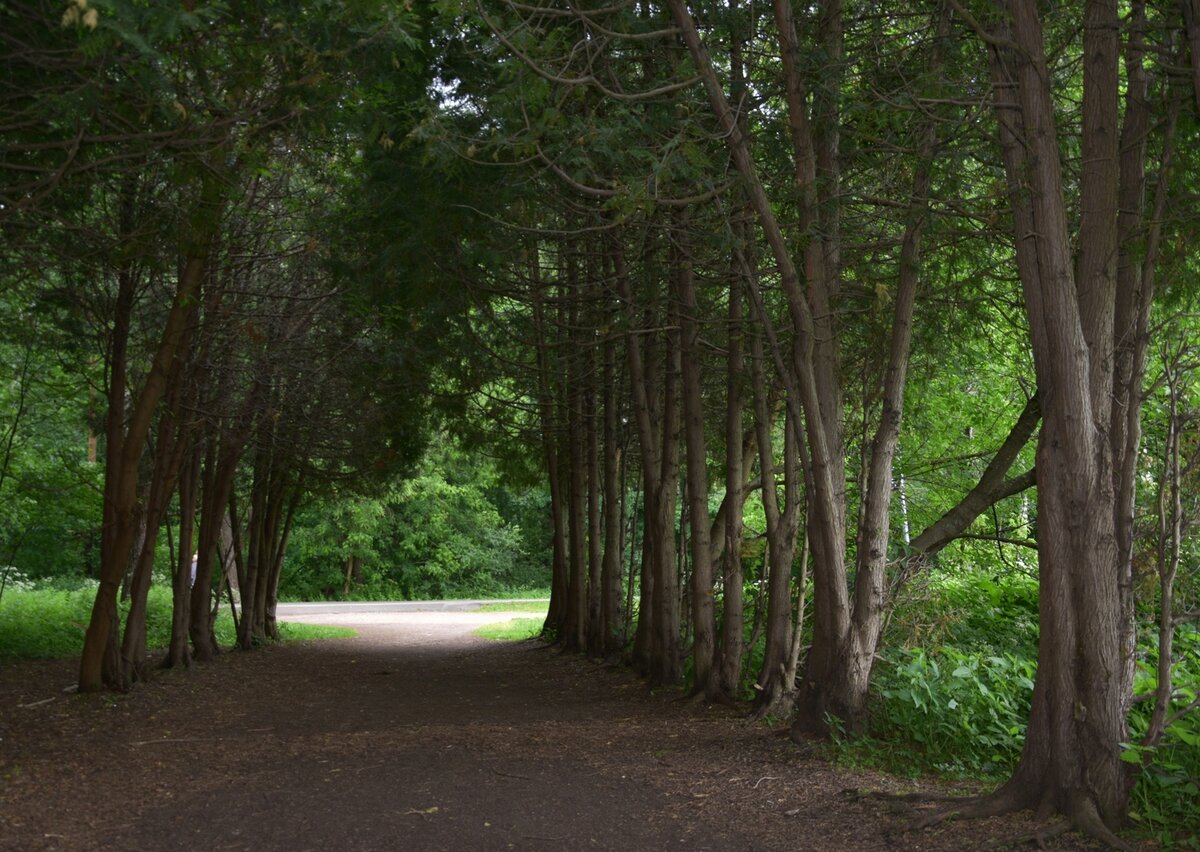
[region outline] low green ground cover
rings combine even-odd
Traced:
[[[484,612],[498,611],[503,612],[522,612],[537,613],[544,616],[548,612],[549,600],[544,600],[488,603],[480,606],[477,611]]]
[[[473,631],[476,635],[486,639],[508,641],[516,641],[534,638],[542,632],[543,619],[537,618],[517,618],[506,621],[482,626]]]
[[[19,658],[62,658],[79,654],[95,595],[95,584],[86,583],[74,588],[7,589],[0,601],[0,657]],[[171,596],[169,588],[152,588],[148,599],[147,630],[148,646],[152,649],[164,648],[169,644],[171,617]],[[349,628],[283,622],[279,626],[281,637],[286,641],[323,638],[340,638],[355,635]],[[235,630],[228,609],[224,609],[218,618],[216,629],[218,641],[229,646],[235,642]]]
[[[833,747],[834,757],[847,765],[876,767],[907,776],[925,773],[995,782],[1007,776],[1021,757],[1037,659],[1037,584],[1034,578],[1016,574],[998,578],[973,572],[925,580],[908,594],[893,616],[890,639],[875,666],[872,714],[864,736],[838,738]],[[1139,830],[1172,848],[1200,848],[1200,713],[1179,717],[1153,754],[1128,746],[1124,759],[1142,768],[1133,793],[1131,815]],[[1200,677],[1200,631],[1185,625],[1176,636],[1175,707],[1180,709],[1195,699]],[[1155,652],[1152,635],[1143,638],[1136,691],[1142,695],[1154,690]],[[1131,739],[1136,742],[1148,725],[1152,702],[1139,702],[1131,713]]]

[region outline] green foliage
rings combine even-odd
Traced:
[[[958,777],[1001,779],[1020,758],[1036,669],[1037,645],[1037,582],[1025,575],[964,571],[957,574],[923,577],[904,595],[891,624],[891,638],[875,667],[871,714],[864,737],[838,737],[833,755],[844,764],[879,766],[904,775],[932,772]],[[1184,714],[1168,728],[1162,743],[1151,750],[1127,743],[1123,759],[1143,767],[1132,795],[1131,817],[1146,832],[1167,845],[1192,842],[1200,833],[1200,815],[1194,806],[1200,787],[1200,714]],[[1176,637],[1173,712],[1180,711],[1196,698],[1196,684],[1200,682],[1200,630],[1181,626]],[[1139,644],[1150,651],[1138,663],[1137,694],[1151,693],[1155,686],[1156,659],[1154,634],[1149,632]],[[1147,730],[1154,702],[1135,703],[1130,719],[1130,738],[1136,744]]]
[[[280,593],[292,599],[348,598],[353,599],[431,599],[461,597],[523,596],[549,586],[547,497],[541,489],[511,490],[504,485],[493,463],[468,455],[445,436],[431,445],[413,477],[393,482],[381,497],[331,496],[314,502],[299,515],[285,564]]]
[[[889,642],[876,665],[873,683],[873,704],[866,739],[841,745],[863,758],[868,755],[891,768],[933,771],[959,776],[997,777],[1017,764],[1023,743],[1036,669],[1037,581],[1021,574],[992,575],[981,571],[964,571],[957,574],[921,577],[909,590],[894,614]]]
[[[889,646],[902,645],[932,647],[947,645],[989,653],[1007,652],[1023,657],[1036,658],[1038,635],[1038,586],[1036,578],[1019,573],[994,573],[978,570],[962,570],[954,574],[944,573],[922,575],[911,581],[898,603],[891,621]]]
[[[915,649],[887,649],[877,671],[874,686],[882,702],[873,726],[879,735],[911,744],[933,769],[953,774],[993,776],[1016,765],[1022,748],[1036,668],[1035,660],[1008,654],[1000,655],[961,651],[953,646],[943,646],[932,652]]]
[[[0,602],[0,658],[50,659],[78,656],[97,588],[95,582],[87,581],[72,589],[17,589],[6,591]],[[150,591],[147,613],[147,642],[150,649],[164,648],[169,644],[171,620],[171,594],[168,588],[156,587]],[[355,635],[351,629],[322,625],[280,623],[280,635],[286,641],[325,638],[342,638]],[[223,610],[218,618],[216,632],[218,642],[231,646],[236,640],[232,619],[227,610]],[[128,609],[123,606],[121,611],[122,619]]]
[[[497,611],[502,612],[523,612],[536,613],[544,616],[548,611],[549,600],[541,601],[500,602],[480,605],[476,611],[483,612]]]
[[[36,306],[21,297],[19,290],[0,295],[0,555],[0,565],[9,565],[36,580],[54,576],[82,576],[97,559],[101,510],[100,487],[103,472],[101,466],[87,462],[87,386],[77,377],[70,377],[61,364],[63,353],[53,351],[43,336],[54,337],[38,316]]]
[[[543,621],[539,619],[520,618],[482,626],[473,631],[475,635],[487,639],[505,641],[516,641],[529,639],[537,637],[541,633]]]
[[[1153,701],[1135,703],[1130,719],[1131,744],[1127,744],[1122,759],[1143,767],[1131,796],[1131,819],[1165,845],[1180,843],[1185,848],[1200,849],[1200,813],[1195,806],[1200,794],[1200,713],[1195,709],[1181,716],[1167,728],[1162,741],[1152,749],[1134,745],[1143,738],[1148,728],[1153,710]],[[1188,624],[1177,629],[1172,682],[1175,690],[1169,713],[1173,715],[1182,711],[1197,698],[1200,681],[1200,630]],[[1157,684],[1157,643],[1150,640],[1152,652],[1147,659],[1139,660],[1135,691],[1138,695],[1152,693]]]
[[[8,590],[0,602],[0,657],[43,658],[67,657],[79,653],[95,596],[95,586],[90,584],[72,591],[58,590]]]

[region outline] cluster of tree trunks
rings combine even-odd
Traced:
[[[774,1],[769,15],[775,50],[773,103],[782,107],[787,159],[755,150],[762,127],[752,127],[744,23],[736,2],[719,14],[683,0],[668,0],[664,8],[553,15],[526,4],[506,4],[510,28],[485,15],[486,26],[541,80],[578,95],[590,117],[616,102],[650,126],[699,91],[737,181],[698,195],[663,171],[646,180],[654,199],[633,218],[615,203],[636,180],[601,156],[587,162],[549,141],[550,131],[529,127],[541,165],[564,194],[525,257],[534,316],[543,447],[554,496],[554,596],[547,627],[569,648],[609,655],[621,646],[608,601],[626,559],[627,526],[642,533],[632,662],[655,684],[679,681],[690,654],[693,691],[712,700],[733,699],[739,691],[745,634],[743,505],[757,491],[764,518],[763,657],[754,712],[792,715],[794,737],[828,733],[831,718],[853,730],[862,722],[888,607],[904,581],[997,501],[1037,484],[1041,651],[1025,754],[1010,783],[963,810],[981,814],[1028,806],[1065,815],[1073,824],[1111,842],[1127,811],[1131,774],[1121,757],[1133,687],[1135,499],[1149,321],[1184,85],[1164,68],[1191,67],[1200,82],[1196,4],[1154,12],[1157,36],[1150,36],[1146,3],[1136,1],[1123,17],[1112,0],[1086,0],[1082,29],[1065,34],[1081,57],[1079,125],[1061,129],[1061,70],[1048,64],[1041,12],[1033,0],[1011,0],[980,18],[954,0],[931,9],[920,74],[903,95],[921,106],[908,115],[903,190],[885,205],[895,212],[895,279],[886,285],[887,334],[867,343],[847,331],[841,135],[846,42],[841,0],[824,0],[800,14],[787,0]],[[1013,257],[1038,385],[973,488],[935,522],[898,547],[891,539],[896,464],[938,160],[962,129],[962,102],[943,92],[948,66],[963,75],[963,43],[974,43],[983,62],[967,73],[989,87],[995,161],[1006,177]],[[518,28],[575,27],[595,40],[585,56],[539,52],[510,35]],[[1160,501],[1159,576],[1170,587],[1175,521],[1168,487]],[[630,516],[609,464],[637,467],[642,502]],[[1012,473],[1016,457],[1037,432],[1036,468]],[[847,400],[861,399],[862,435],[848,436]],[[1151,80],[1145,57],[1154,44],[1179,55],[1154,63],[1161,79]],[[645,142],[664,163],[686,130],[666,143]],[[1078,176],[1064,177],[1062,162],[1079,142]],[[842,366],[853,356],[872,367],[848,380]],[[781,161],[790,170],[787,191],[777,189]],[[1152,113],[1152,90],[1166,107]]]

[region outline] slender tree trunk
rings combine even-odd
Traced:
[[[568,583],[567,532],[564,520],[566,510],[562,484],[563,480],[559,462],[560,456],[558,423],[555,413],[556,371],[553,367],[550,348],[551,342],[543,308],[541,272],[538,244],[534,243],[528,250],[532,308],[534,323],[538,385],[538,407],[542,448],[550,493],[552,571],[551,599],[542,632],[561,637],[565,623]]]
[[[644,551],[641,604],[634,662],[644,663],[648,679],[655,685],[677,682],[682,673],[679,657],[679,611],[674,530],[678,464],[676,372],[678,348],[669,341],[664,358],[664,385],[659,404],[655,406],[651,380],[643,355],[643,336],[637,333],[631,321],[626,348],[635,419],[638,434],[644,485]],[[619,296],[625,304],[627,319],[636,316],[636,306],[620,242],[614,239],[612,252],[614,273]]]
[[[698,306],[691,260],[686,249],[680,248],[674,274],[680,321],[680,353],[686,453],[686,471],[691,554],[691,600],[692,608],[694,691],[710,699],[717,695],[720,686],[713,670],[716,656],[716,630],[713,569],[708,502],[707,452],[704,431],[704,411],[700,364]],[[687,222],[678,222],[680,234]],[[733,452],[740,454],[740,445]]]
[[[669,330],[665,336],[663,395],[661,413],[661,447],[658,456],[661,465],[651,527],[655,533],[651,544],[655,555],[652,566],[655,572],[655,602],[658,608],[653,637],[651,667],[649,679],[652,685],[665,685],[677,683],[684,673],[680,635],[680,579],[677,565],[676,524],[679,484],[680,347],[677,315],[672,324],[675,330]]]
[[[744,475],[741,443],[743,434],[741,389],[743,368],[743,341],[740,273],[735,269],[729,289],[727,344],[726,419],[726,504],[728,514],[723,525],[724,555],[722,578],[722,612],[720,654],[718,660],[718,697],[728,700],[735,699],[740,688],[744,625],[741,551],[743,536]]]
[[[218,544],[221,526],[232,489],[242,448],[239,437],[226,435],[209,454],[209,463],[202,478],[201,501],[201,526],[197,549],[198,563],[196,578],[192,588],[190,631],[195,659],[207,662],[220,651],[213,630],[212,604],[213,594],[213,567],[218,564]]]
[[[579,260],[572,247],[565,258],[569,304],[567,308],[566,323],[572,350],[569,360],[567,386],[567,434],[572,438],[567,442],[568,496],[568,555],[569,567],[568,602],[563,641],[567,650],[584,651],[587,647],[588,604],[588,575],[587,518],[588,514],[587,447],[585,416],[585,389],[584,342],[582,338],[580,314],[581,308],[581,284],[579,280]]]
[[[160,418],[151,485],[144,514],[147,533],[138,554],[131,585],[131,601],[121,645],[121,682],[123,688],[129,688],[135,681],[144,679],[146,658],[146,621],[148,594],[151,583],[158,534],[177,484],[187,442],[187,427],[180,422],[182,411],[179,403],[183,397],[177,385],[172,392],[173,398]]]
[[[606,656],[618,653],[624,643],[622,604],[622,569],[623,565],[622,538],[623,516],[619,475],[622,465],[622,448],[618,435],[618,408],[616,354],[615,336],[610,335],[605,341],[603,349],[603,443],[604,449],[603,472],[603,519],[604,551],[601,572],[601,653]]]
[[[137,491],[137,468],[155,410],[166,388],[169,375],[183,343],[187,317],[201,281],[206,264],[204,257],[193,257],[184,263],[152,366],[135,401],[127,425],[124,417],[126,392],[127,348],[134,293],[132,273],[123,271],[119,287],[110,364],[109,410],[107,430],[104,525],[102,539],[100,583],[80,658],[79,691],[97,691],[104,685],[103,674],[105,649],[116,651],[115,635],[118,629],[116,600],[121,580],[129,560],[135,534],[135,507]]]
[[[303,497],[303,477],[289,488],[286,484],[287,477],[283,476],[277,498],[280,508],[275,514],[277,521],[272,540],[274,544],[271,557],[264,606],[263,620],[265,633],[272,640],[279,641],[281,637],[279,632],[276,613],[278,600],[278,590],[284,559],[297,512]]]
[[[596,364],[589,348],[587,394],[585,412],[587,443],[588,549],[587,642],[589,653],[597,657],[603,653],[604,633],[601,614],[602,606],[602,582],[603,548],[600,459],[601,433],[600,415],[597,409],[596,378]]]
[[[826,713],[833,712],[854,729],[864,718],[871,674],[887,605],[887,563],[889,552],[893,467],[900,436],[915,302],[920,278],[921,237],[926,222],[937,131],[934,116],[926,116],[919,137],[919,147],[905,230],[900,249],[900,265],[887,366],[883,381],[881,418],[862,465],[866,475],[862,493],[853,607],[848,631],[839,635],[833,630],[815,630],[812,654],[817,668],[827,659],[833,666],[820,677],[814,676],[819,668],[805,678],[798,717],[792,731],[795,735],[824,730]],[[949,8],[943,7],[937,33],[942,40],[949,34]],[[835,640],[837,648],[825,649],[816,636]],[[935,75],[942,62],[939,50],[931,60]]]
[[[170,644],[167,657],[163,661],[164,667],[188,667],[191,663],[191,655],[188,643],[190,614],[190,598],[193,555],[194,526],[196,513],[196,501],[201,461],[199,448],[193,447],[181,470],[178,492],[180,517],[179,526],[179,544],[173,579],[172,600],[172,624]]]
[[[1118,231],[1117,283],[1114,310],[1113,404],[1109,436],[1114,455],[1115,525],[1118,555],[1121,613],[1121,649],[1123,688],[1128,703],[1132,703],[1136,645],[1135,596],[1133,565],[1135,501],[1142,430],[1141,418],[1150,315],[1166,208],[1168,180],[1173,166],[1176,127],[1182,95],[1165,82],[1167,105],[1158,173],[1150,215],[1145,215],[1147,137],[1150,133],[1149,76],[1144,67],[1144,46],[1148,37],[1145,4],[1139,0],[1131,5],[1124,60],[1126,75],[1125,106],[1119,146]],[[1200,82],[1200,62],[1196,55],[1200,40],[1192,41],[1193,68]],[[1191,0],[1182,0],[1185,13],[1197,5]],[[1189,32],[1195,40],[1198,34],[1189,21]]]
[[[791,640],[791,626],[789,585],[797,531],[798,507],[797,457],[789,410],[785,415],[783,477],[783,500],[781,505],[772,431],[774,423],[766,385],[762,339],[756,336],[752,343],[752,382],[762,485],[761,492],[766,528],[767,544],[766,641],[762,665],[757,677],[753,716],[758,719],[770,713],[791,711],[784,703],[789,700],[793,685],[782,683],[783,666]]]

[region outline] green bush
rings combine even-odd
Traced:
[[[930,652],[920,649],[888,649],[877,666],[874,685],[878,700],[870,729],[877,736],[909,744],[924,757],[923,763],[939,771],[962,775],[994,775],[1012,768],[1021,754],[1037,662],[1010,654],[965,652],[949,645]]]
[[[1135,703],[1130,719],[1131,741],[1122,758],[1143,767],[1131,796],[1131,817],[1141,827],[1165,845],[1186,844],[1186,848],[1200,849],[1200,810],[1195,806],[1200,797],[1200,710],[1195,710],[1182,716],[1168,727],[1161,742],[1154,749],[1143,749],[1132,744],[1140,741],[1148,729],[1153,709],[1153,701]],[[1172,678],[1174,694],[1169,713],[1175,714],[1196,700],[1200,676],[1200,631],[1193,624],[1178,627],[1175,639],[1175,666]],[[1149,694],[1155,690],[1157,683],[1157,637],[1151,633],[1142,643],[1150,649],[1145,659],[1139,660],[1135,694]]]
[[[515,490],[505,486],[493,462],[469,457],[448,438],[432,444],[413,477],[396,481],[379,496],[327,495],[305,508],[298,516],[283,570],[281,593],[289,599],[422,599],[525,596],[548,588],[550,580],[549,557],[548,496],[543,488]],[[346,583],[345,570],[350,558],[358,561],[352,582]]]
[[[1037,581],[1019,574],[999,576],[968,572],[923,578],[897,607],[889,638],[873,673],[871,712],[865,736],[852,740],[841,737],[834,752],[845,763],[875,765],[910,774],[931,771],[961,777],[1000,779],[1011,771],[1021,754],[1036,668]],[[1200,834],[1200,813],[1194,805],[1200,793],[1200,712],[1192,712],[1170,725],[1162,742],[1151,751],[1127,743],[1124,759],[1142,768],[1132,795],[1131,815],[1137,825],[1166,845],[1195,844]],[[1173,713],[1196,699],[1200,675],[1200,630],[1185,625],[1176,632]],[[1147,694],[1154,690],[1156,673],[1156,635],[1151,631],[1141,637],[1136,693]],[[1130,739],[1136,744],[1146,732],[1153,706],[1149,701],[1135,704],[1130,719]]]

